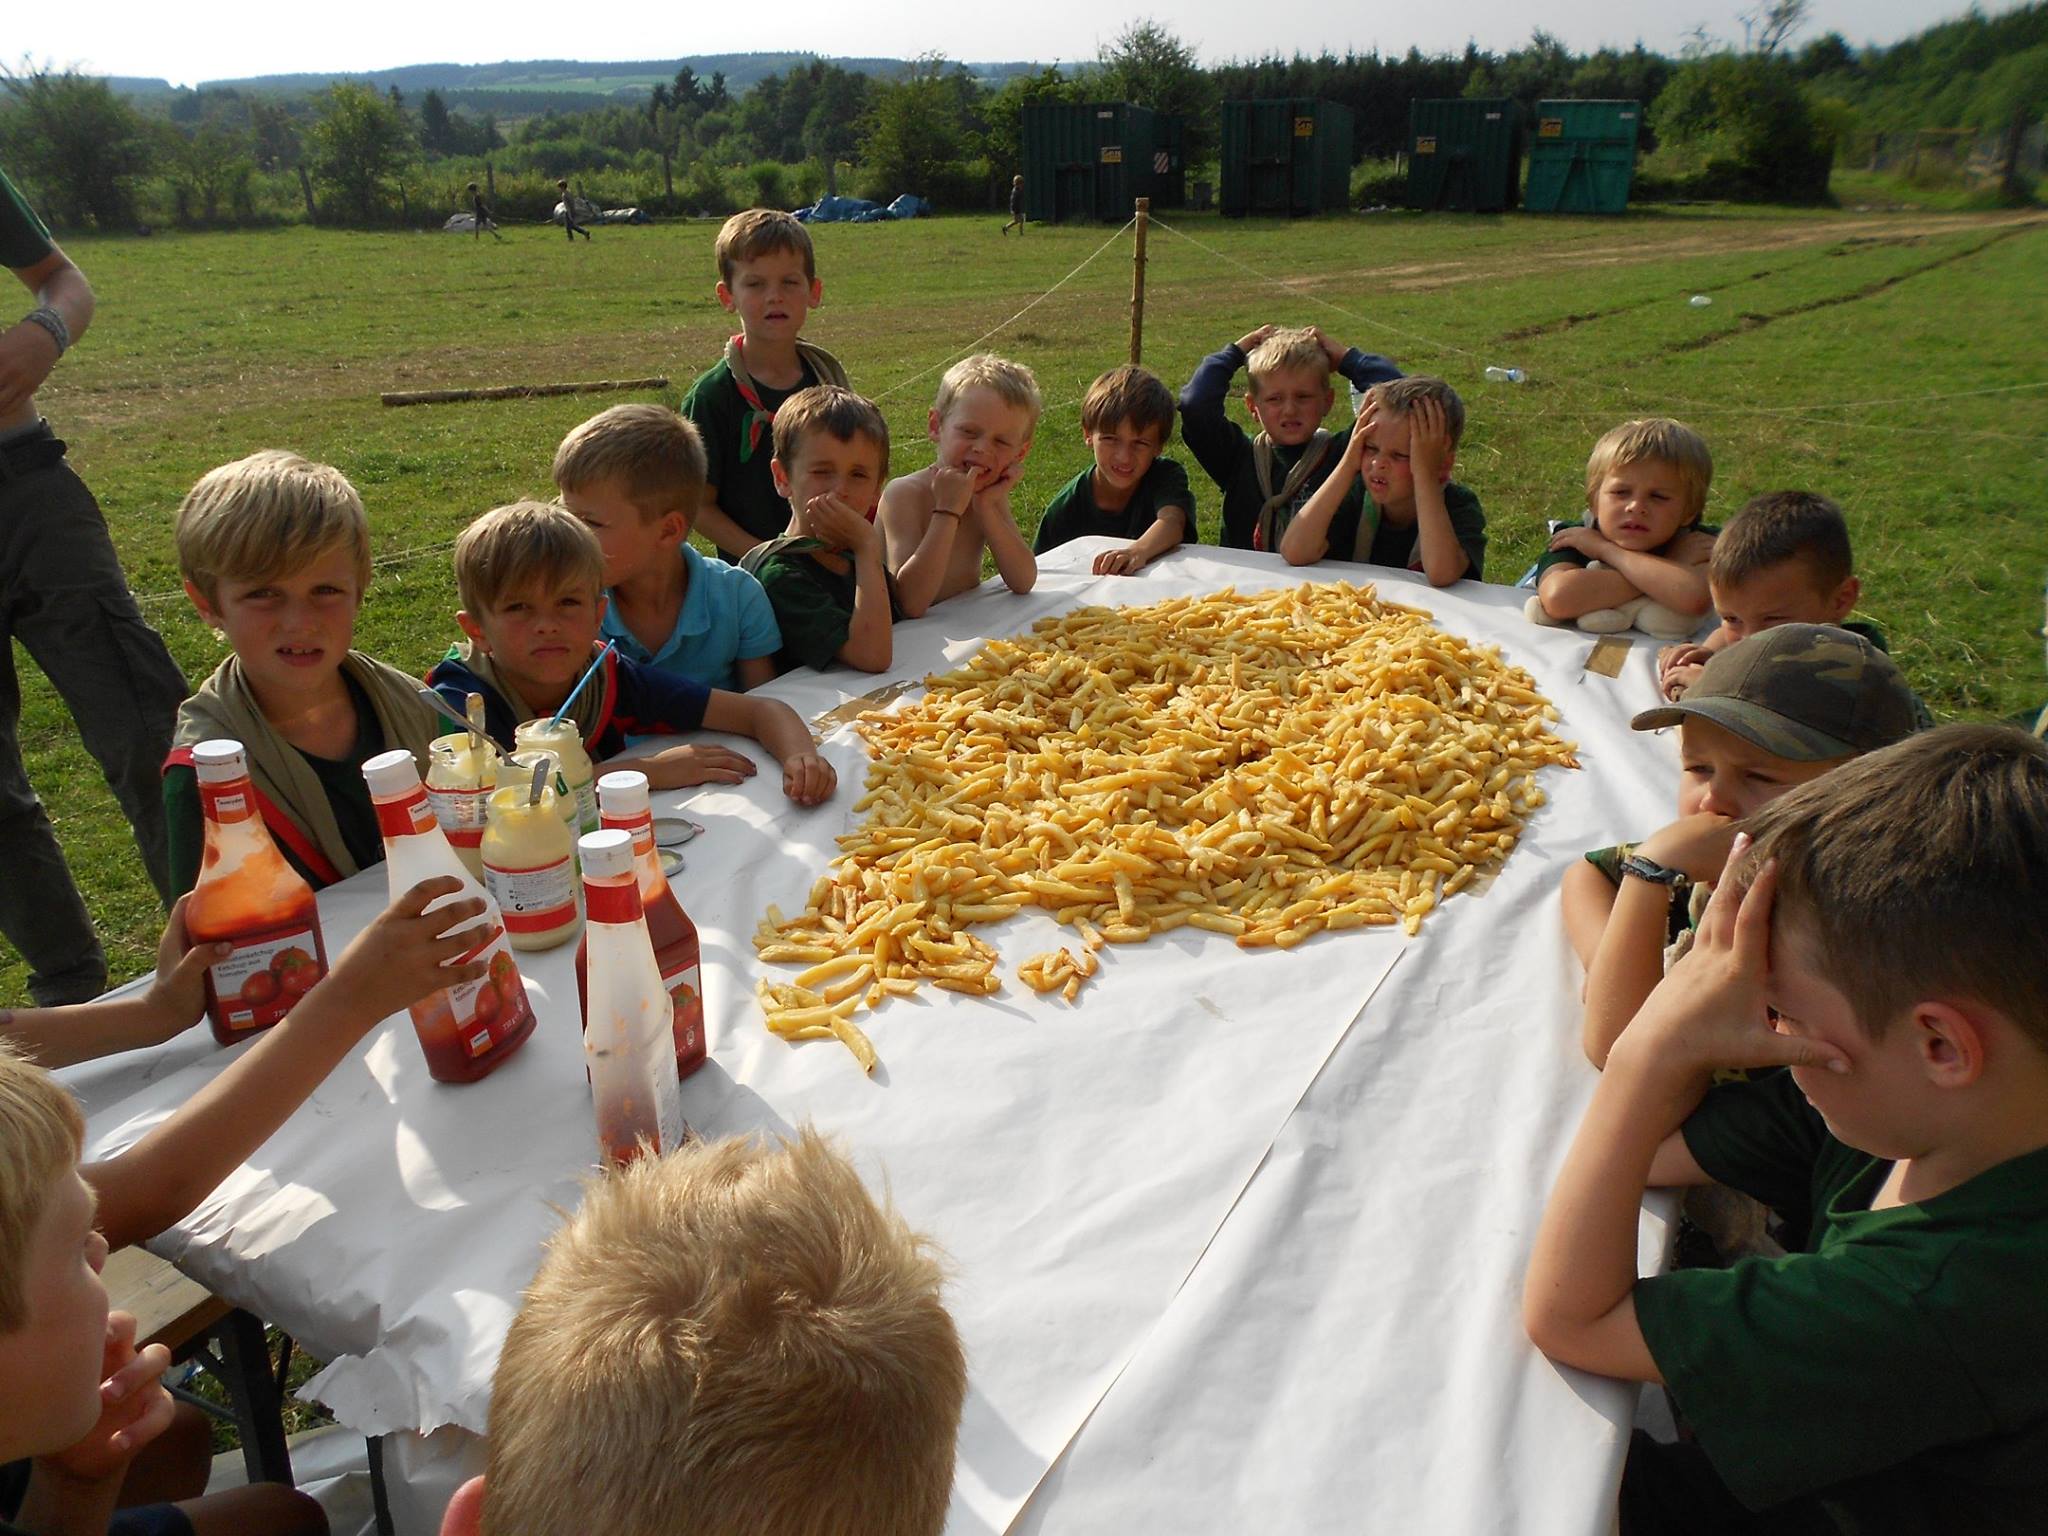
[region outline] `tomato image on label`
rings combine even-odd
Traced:
[[[277,997],[280,991],[278,975],[272,970],[267,968],[252,972],[243,984],[240,995],[243,1001],[252,1008],[262,1007]]]
[[[294,998],[304,995],[321,979],[322,970],[312,956],[301,947],[290,947],[281,951],[272,959],[270,969],[278,978],[280,989],[286,995]]]

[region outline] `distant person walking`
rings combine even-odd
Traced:
[[[1024,198],[1024,178],[1020,174],[1013,177],[1009,203],[1010,221],[1002,227],[1002,232],[1005,236],[1014,225],[1021,236],[1025,229]]]
[[[494,240],[502,241],[503,237],[484,200],[478,184],[473,181],[467,184],[467,191],[472,201],[473,217],[473,237],[479,240],[482,233],[487,230],[494,235]]]
[[[0,336],[0,929],[29,965],[29,989],[37,1005],[50,1006],[89,1000],[106,987],[106,958],[45,811],[28,780],[19,748],[20,697],[10,640],[19,640],[58,691],[130,823],[150,878],[162,896],[170,884],[160,773],[187,684],[159,635],[145,623],[128,586],[95,498],[66,462],[66,446],[37,413],[35,396],[61,355],[87,330],[95,301],[85,276],[54,243],[47,229],[0,170],[0,260],[34,297],[37,307]]]
[[[575,201],[570,193],[568,180],[559,180],[557,184],[561,199],[561,206],[566,236],[572,244],[575,236],[581,233],[587,242],[590,238],[589,230],[577,222],[574,205]]]

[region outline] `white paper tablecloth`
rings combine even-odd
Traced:
[[[1620,680],[1582,673],[1589,638],[1526,625],[1512,590],[1468,584],[1435,593],[1401,573],[1346,565],[1293,572],[1268,557],[1207,549],[1182,553],[1134,578],[1091,578],[1092,539],[1050,555],[1029,597],[983,588],[897,629],[894,678],[919,678],[1077,602],[1142,603],[1173,594],[1324,579],[1369,580],[1533,671],[1587,766],[1542,774],[1549,797],[1498,881],[1433,913],[1417,941],[1381,929],[1322,936],[1291,952],[1238,950],[1228,939],[1181,930],[1142,947],[1114,946],[1078,1009],[1042,1002],[1009,978],[1017,961],[1066,937],[1041,914],[982,931],[1004,952],[1006,991],[987,1001],[938,992],[883,1008],[869,1028],[884,1063],[872,1081],[831,1041],[792,1048],[765,1034],[752,1001],[752,927],[770,900],[794,912],[852,818],[865,756],[850,729],[827,740],[842,793],[809,812],[784,801],[772,762],[745,787],[656,794],[657,813],[686,803],[706,826],[675,886],[702,933],[712,1061],[685,1084],[685,1114],[706,1135],[817,1122],[950,1254],[971,1372],[951,1531],[1100,1529],[1236,1530],[1247,1516],[1304,1529],[1589,1530],[1603,1523],[1633,1394],[1554,1369],[1525,1343],[1516,1307],[1533,1224],[1593,1078],[1576,1047],[1576,984],[1554,897],[1561,869],[1584,849],[1669,819],[1671,752],[1626,722],[1655,699],[1648,644],[1639,644]],[[541,1022],[520,1056],[477,1086],[434,1085],[403,1015],[381,1024],[277,1135],[156,1248],[203,1283],[284,1327],[330,1365],[309,1390],[366,1433],[484,1427],[495,1355],[544,1238],[594,1155],[566,948],[521,960]],[[200,1028],[163,1048],[74,1069],[97,1156],[132,1142],[229,1060]],[[321,894],[328,945],[336,952],[385,902],[381,868]],[[785,678],[773,688],[808,717],[882,680],[840,670]]]

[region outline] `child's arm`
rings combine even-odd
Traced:
[[[1373,405],[1368,401],[1365,415],[1346,441],[1339,460],[1286,527],[1278,550],[1289,565],[1313,564],[1327,554],[1330,526],[1361,472],[1366,440],[1373,417]]]
[[[1095,575],[1124,575],[1135,574],[1149,564],[1176,549],[1184,542],[1190,514],[1188,509],[1175,505],[1160,507],[1152,523],[1140,537],[1122,548],[1107,551],[1097,556],[1091,567]]]
[[[941,464],[933,467],[927,482],[911,475],[897,478],[884,489],[878,516],[881,543],[888,571],[896,580],[898,598],[905,618],[922,617],[937,598],[974,497],[974,472]]]
[[[735,670],[741,689],[747,692],[773,680],[776,674],[772,654],[756,657],[745,657],[735,660]]]
[[[1361,392],[1369,392],[1374,385],[1402,378],[1402,371],[1390,359],[1339,343],[1316,326],[1314,333],[1329,359],[1333,369]]]
[[[693,530],[710,540],[717,549],[734,561],[763,541],[743,527],[723,511],[717,500],[717,486],[706,485],[693,522]]]
[[[765,697],[713,689],[703,720],[706,728],[751,737],[767,748],[784,768],[784,793],[801,805],[817,804],[831,795],[836,785],[836,773],[818,753],[814,740],[800,717],[785,702]]]
[[[1231,345],[1203,359],[1178,398],[1182,439],[1203,469],[1220,486],[1227,487],[1251,449],[1249,437],[1225,414],[1232,381],[1245,363],[1249,353],[1276,328],[1271,324],[1254,330]]]
[[[1548,1201],[1535,1243],[1524,1289],[1524,1323],[1536,1347],[1566,1365],[1628,1380],[1661,1381],[1635,1311],[1637,1236],[1642,1195],[1656,1177],[1684,1172],[1669,1142],[1701,1100],[1715,1070],[1728,1067],[1801,1066],[1848,1070],[1831,1046],[1773,1030],[1764,1002],[1773,871],[1767,866],[1746,895],[1739,891],[1732,869],[1747,840],[1737,842],[1692,951],[1659,986],[1610,1061]]]
[[[1684,614],[1704,615],[1712,604],[1704,570],[1711,553],[1711,540],[1691,540],[1673,557],[1623,549],[1590,527],[1578,526],[1562,529],[1551,539],[1551,549],[1570,548],[1610,568],[1601,572],[1559,565],[1544,574],[1538,590],[1546,611],[1556,618],[1575,618],[1583,613],[1620,605],[1639,595]]]
[[[474,946],[474,933],[447,931],[480,915],[484,903],[465,899],[425,914],[427,905],[460,889],[451,877],[436,877],[411,887],[357,936],[323,978],[283,1019],[134,1147],[80,1171],[99,1196],[98,1226],[113,1249],[146,1240],[176,1223],[278,1129],[374,1024],[443,986],[483,977],[486,965],[454,962]]]
[[[1010,492],[1024,472],[1021,458],[1005,469],[995,481],[974,495],[971,506],[985,544],[993,556],[1002,579],[1013,594],[1026,594],[1034,587],[1037,573],[1035,558],[1016,525],[1010,506]]]
[[[230,944],[194,945],[183,921],[189,897],[181,897],[173,908],[159,943],[155,975],[146,991],[77,1005],[40,1009],[0,1010],[0,1037],[49,1070],[166,1041],[198,1022],[205,1012],[205,969],[233,952]]]
[[[1450,441],[1442,407],[1435,399],[1420,400],[1410,412],[1411,430],[1410,455],[1416,505],[1419,552],[1424,574],[1433,586],[1444,586],[1463,577],[1470,568],[1470,560],[1458,539],[1444,497],[1445,464],[1450,451]]]
[[[1616,886],[1593,864],[1581,857],[1567,869],[1561,884],[1561,901],[1567,937],[1590,981],[1593,960],[1614,908],[1618,893]]]

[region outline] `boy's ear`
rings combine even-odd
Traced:
[[[1853,575],[1845,578],[1829,600],[1827,606],[1831,622],[1838,623],[1852,612],[1860,598],[1860,579]]]
[[[1248,388],[1245,393],[1244,402],[1247,410],[1254,420],[1258,420],[1258,409],[1256,391]]]
[[[822,279],[814,279],[811,284],[809,301],[811,308],[819,307],[822,303],[823,288]]]
[[[1925,1001],[1913,1004],[1909,1026],[1915,1033],[1920,1062],[1930,1084],[1942,1088],[1964,1088],[1978,1081],[1984,1069],[1987,1043],[1984,1026],[1977,1018],[1947,1002]]]
[[[786,469],[779,458],[771,457],[770,466],[772,479],[777,495],[788,500],[791,495],[790,483]]]
[[[440,1530],[441,1536],[479,1536],[486,1478],[477,1476],[462,1484],[446,1506]]]
[[[187,580],[182,583],[185,593],[204,623],[218,632],[222,627],[218,614],[202,592],[192,581]]]
[[[483,653],[488,654],[489,647],[484,628],[478,619],[466,610],[458,610],[456,617],[459,626],[467,638]]]
[[[726,281],[721,280],[716,284],[715,291],[716,295],[723,308],[731,312],[735,306],[734,296]]]
[[[692,514],[677,506],[663,514],[658,523],[663,542],[674,543],[688,538],[692,524]]]
[[[928,409],[928,434],[929,440],[936,444],[939,440],[942,428],[942,418],[936,408]]]

